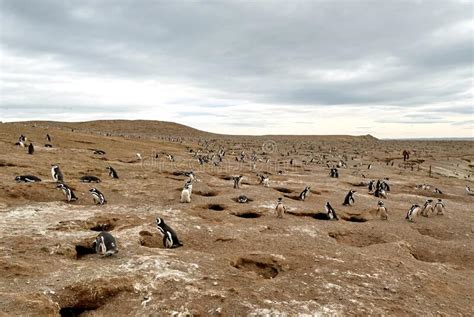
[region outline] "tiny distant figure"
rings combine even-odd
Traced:
[[[33,155],[34,153],[34,147],[32,143],[30,143],[28,147],[28,154]]]
[[[48,134],[46,134],[46,138],[49,143],[51,143],[52,140],[50,135]]]
[[[283,205],[282,198],[278,198],[277,204],[275,209],[276,211],[277,218],[283,218],[283,216],[286,211],[286,207]]]
[[[404,150],[402,154],[403,154],[403,160],[405,161],[409,160],[409,158],[410,152],[406,150]]]

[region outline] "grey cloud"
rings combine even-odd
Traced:
[[[181,1],[74,1],[1,1],[1,49],[16,55],[34,58],[47,56],[66,65],[70,70],[88,76],[119,77],[143,80],[152,79],[169,81],[212,90],[213,97],[237,101],[242,100],[272,105],[338,106],[345,105],[398,106],[412,112],[436,102],[461,101],[470,98],[462,95],[472,86],[473,36],[463,36],[451,41],[448,30],[460,22],[472,20],[472,4],[453,1],[343,1],[260,2],[220,1],[191,2]],[[472,105],[453,108],[438,108],[433,112],[460,113],[472,113]],[[322,77],[320,72],[349,73],[347,78],[331,80]],[[370,66],[366,74],[352,74],[365,65]],[[229,107],[225,103],[207,107]]]

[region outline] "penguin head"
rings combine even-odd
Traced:
[[[98,192],[97,191],[97,189],[95,188],[91,188],[89,191],[89,192],[94,193]]]
[[[281,197],[279,197],[277,201],[280,203],[282,202],[283,198]]]
[[[379,202],[378,200],[378,206],[384,206],[384,202],[380,200]]]
[[[61,189],[65,188],[65,185],[61,183],[59,183],[56,187],[57,189]]]
[[[21,176],[16,176],[15,179],[15,181],[21,181],[22,177],[21,179]]]

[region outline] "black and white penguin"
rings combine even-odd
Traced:
[[[157,216],[156,221],[157,228],[159,231],[163,236],[163,246],[166,248],[177,248],[183,246],[183,244],[178,238],[176,233],[171,227],[166,224],[162,218],[158,217]]]
[[[58,165],[52,165],[51,172],[51,176],[52,174],[53,181],[58,182],[63,182],[63,175]]]
[[[434,193],[439,194],[443,194],[443,192],[439,189],[435,187],[433,191]]]
[[[98,177],[94,176],[86,175],[87,176],[83,176],[80,178],[80,182],[87,183],[100,183],[101,181]]]
[[[390,187],[386,181],[384,180],[383,180],[379,183],[379,187],[383,190],[388,192],[389,190],[390,192]]]
[[[33,175],[20,175],[15,177],[15,181],[19,183],[26,183],[37,182],[41,182],[41,179]]]
[[[443,215],[445,211],[445,206],[442,200],[443,199],[438,199],[434,207],[435,212],[436,210],[437,215]]]
[[[33,145],[31,142],[28,147],[28,154],[33,155],[35,150]]]
[[[305,201],[306,197],[309,195],[311,187],[310,186],[306,186],[302,192],[300,193],[299,198],[300,200]]]
[[[387,195],[386,191],[381,188],[379,187],[381,186],[378,186],[375,191],[374,194],[374,196],[380,198],[387,199]]]
[[[107,203],[107,202],[104,195],[98,190],[95,188],[91,188],[89,191],[92,195],[95,203],[101,205],[105,205],[103,204]]]
[[[467,185],[466,184],[465,189],[468,195],[474,195],[474,191],[470,189],[471,188]]]
[[[94,149],[93,152],[93,154],[98,155],[105,155],[106,153],[105,151],[97,149]]]
[[[286,211],[286,207],[283,204],[281,196],[280,198],[278,198],[276,207],[275,207],[277,218],[283,218],[283,216]]]
[[[339,177],[338,173],[338,169],[334,167],[332,169],[331,167],[330,173],[330,177],[334,178],[338,178]]]
[[[379,201],[377,207],[377,209],[376,214],[379,215],[381,220],[388,220],[388,211],[386,207],[385,208],[384,203],[383,201]]]
[[[192,183],[189,182],[185,183],[184,187],[181,193],[180,203],[190,203],[191,201],[192,187]]]
[[[352,190],[350,190],[345,197],[343,204],[344,205],[353,205],[351,204],[355,203],[355,201],[353,196],[356,191]]]
[[[66,197],[66,198],[68,202],[75,201],[78,199],[71,188],[65,184],[63,183],[59,183],[56,188],[62,190],[62,191]]]
[[[410,209],[409,209],[405,218],[406,219],[410,221],[410,222],[414,222],[414,220],[413,218],[419,213],[420,209],[421,209],[419,205],[415,204],[413,204]]]
[[[106,169],[107,171],[108,169],[108,172],[109,176],[115,179],[118,179],[119,177],[115,169],[111,166],[107,166]]]
[[[432,203],[434,201],[431,199],[427,199],[429,200],[426,200],[423,206],[421,211],[421,215],[425,217],[428,217],[428,213],[429,211],[433,212],[434,210]]]
[[[48,142],[51,142],[52,140],[50,135],[48,134],[46,134],[46,138]]]
[[[375,180],[371,180],[369,183],[368,187],[369,193],[372,193],[373,192],[375,188],[374,187]]]
[[[97,253],[103,256],[110,256],[118,252],[117,244],[115,239],[109,232],[103,231],[99,233],[92,245],[95,249]]]
[[[244,176],[240,175],[238,176],[234,176],[232,177],[234,184],[235,185],[233,185],[235,189],[239,189],[241,185],[243,177]]]
[[[237,197],[237,202],[240,203],[247,203],[249,202],[249,198],[248,197],[244,195],[239,195],[241,196]]]
[[[188,171],[190,172],[185,172],[184,175],[188,177],[189,177],[189,179],[192,183],[195,179],[195,175],[193,171]]]

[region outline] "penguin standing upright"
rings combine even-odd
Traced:
[[[75,201],[78,199],[71,188],[65,184],[63,183],[59,183],[56,188],[62,190],[62,191],[66,197],[66,198],[68,202]]]
[[[176,233],[171,227],[166,224],[162,218],[158,217],[157,216],[156,221],[157,228],[159,231],[163,236],[163,246],[166,248],[177,248],[183,246],[183,244],[178,238]]]
[[[28,147],[28,154],[33,155],[34,153],[34,147],[32,143],[30,143]]]
[[[345,199],[343,203],[343,205],[351,205],[356,202],[355,201],[353,197],[353,194],[357,192],[353,190],[350,190],[345,197]]]
[[[369,183],[368,187],[369,193],[372,193],[374,190],[374,186],[375,180],[371,180]]]
[[[235,189],[239,189],[241,186],[242,181],[243,177],[244,176],[240,175],[238,176],[233,176],[232,178],[234,182],[234,187]]]
[[[99,205],[103,205],[107,202],[104,195],[98,190],[95,188],[93,188],[88,191],[92,194],[94,202]]]
[[[96,252],[97,253],[103,256],[110,256],[118,252],[117,244],[115,238],[109,233],[105,231],[102,231],[96,238],[92,245]]]
[[[405,218],[406,219],[410,221],[410,222],[414,222],[414,217],[417,216],[417,215],[420,210],[420,206],[416,204],[413,204],[410,209],[409,209]]]
[[[53,181],[58,182],[63,182],[63,175],[58,165],[52,165],[51,172],[51,176],[52,174]]]
[[[286,211],[286,207],[283,204],[281,196],[280,198],[278,198],[277,204],[275,208],[276,212],[277,218],[283,218],[283,216]]]
[[[193,186],[188,184],[187,182],[184,186],[183,191],[182,189],[180,201],[182,203],[190,203],[191,201],[191,190],[190,186]]]
[[[377,215],[380,215],[380,219],[383,220],[388,220],[388,214],[387,209],[384,205],[384,203],[383,201],[379,201],[378,203],[377,210]]]
[[[115,179],[118,179],[119,177],[115,169],[111,166],[107,166],[106,169],[107,171],[108,169],[108,172],[109,176]]]
[[[435,205],[434,208],[437,213],[437,215],[443,215],[445,211],[445,206],[443,202],[442,203],[442,199],[438,199],[438,200]]]
[[[48,142],[51,142],[51,136],[48,134],[46,134],[46,138]]]
[[[421,215],[425,217],[428,217],[428,211],[434,212],[434,209],[432,205],[433,200],[431,199],[427,199],[422,208]]]
[[[337,215],[334,209],[330,204],[329,202],[326,202],[325,209],[329,220],[339,220]]]
[[[309,195],[311,187],[310,186],[306,186],[302,192],[300,193],[299,198],[300,200],[305,201],[306,197]]]

